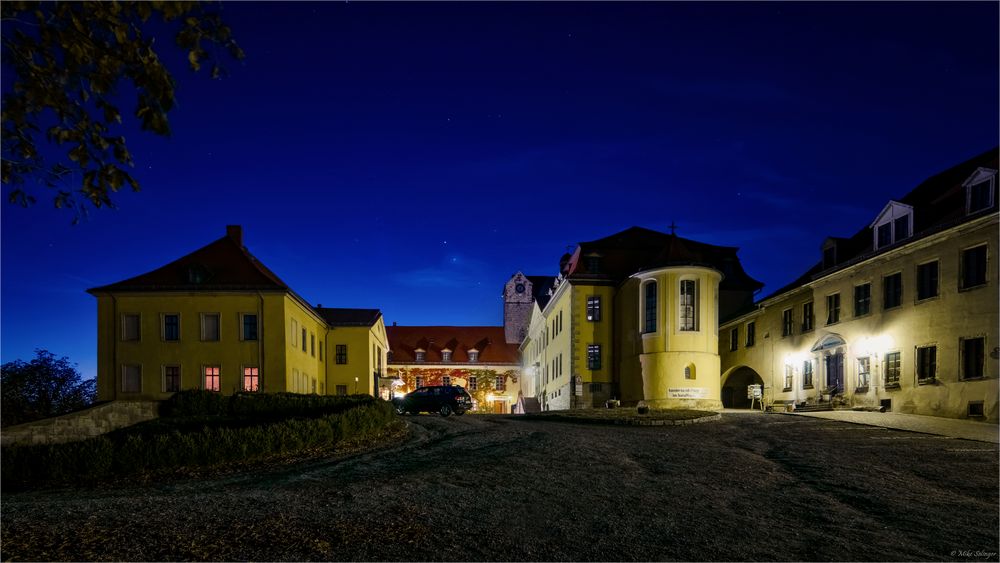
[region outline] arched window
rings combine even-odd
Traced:
[[[685,379],[689,379],[692,380],[696,379],[696,368],[693,363],[687,365],[684,369],[684,375]]]
[[[656,332],[657,326],[657,281],[648,281],[644,287],[644,298],[643,333],[649,333]]]
[[[681,280],[680,285],[679,308],[680,317],[679,322],[679,330],[684,331],[694,331],[698,330],[697,291],[697,280]]]

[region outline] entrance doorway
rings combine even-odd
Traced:
[[[842,352],[825,357],[825,363],[827,378],[826,384],[828,388],[834,389],[833,393],[844,390],[844,356]]]
[[[763,387],[763,380],[757,372],[750,368],[745,366],[741,366],[733,370],[728,377],[724,379],[720,397],[724,408],[749,409],[751,404],[751,399],[747,397],[747,389],[749,385],[758,384]]]

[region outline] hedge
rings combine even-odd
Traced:
[[[287,393],[239,393],[227,396],[214,392],[199,390],[186,390],[174,394],[160,405],[160,413],[162,417],[220,416],[267,418],[283,418],[295,416],[312,417],[343,412],[356,406],[375,403],[377,399],[369,395],[331,396],[310,395]]]
[[[244,418],[242,426],[213,425],[202,421],[196,430],[189,431],[149,432],[137,427],[135,431],[122,431],[79,442],[45,445],[18,445],[3,448],[0,473],[3,490],[9,490],[45,485],[89,483],[112,477],[190,466],[210,466],[230,462],[253,461],[273,455],[320,447],[329,447],[341,441],[370,436],[388,427],[396,418],[390,403],[369,397],[367,401],[354,401],[361,403],[335,414],[325,414],[311,418],[295,418],[251,424]],[[203,406],[214,404],[210,400],[197,403]],[[275,405],[285,404],[278,400]]]

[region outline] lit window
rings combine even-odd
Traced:
[[[259,368],[255,367],[244,367],[243,372],[243,390],[249,392],[255,392],[259,391]]]
[[[179,321],[179,314],[164,314],[162,317],[163,321],[162,332],[164,341],[179,341],[179,332],[180,328]]]
[[[219,314],[213,314],[203,313],[201,316],[201,341],[218,341],[220,338],[220,318]]]
[[[348,364],[348,349],[347,345],[341,344],[337,344],[335,347],[335,364]]]
[[[451,386],[451,377],[449,376],[443,376],[442,379],[442,385],[445,386]]]
[[[656,317],[657,303],[657,281],[650,281],[645,286],[644,305],[644,333],[652,333],[656,331],[657,321]]]
[[[601,296],[588,296],[587,301],[587,307],[586,312],[588,321],[596,322],[601,320]]]
[[[938,262],[934,261],[928,263],[917,265],[917,299],[920,300],[928,299],[937,296],[939,291],[938,286]]]
[[[597,344],[592,344],[587,347],[588,369],[591,370],[600,370],[602,361],[601,354],[601,345]]]
[[[220,366],[204,366],[204,390],[219,392],[221,390],[220,373]]]
[[[870,382],[870,357],[860,357],[858,360],[858,388],[860,389],[867,390]]]
[[[140,315],[136,314],[124,314],[122,317],[122,341],[140,341]]]
[[[125,393],[141,393],[141,365],[137,364],[127,364],[122,366],[122,391]]]
[[[479,352],[476,350],[472,349],[468,351],[468,358],[469,362],[473,363],[478,362],[479,358]]]
[[[418,362],[424,362],[425,360],[425,352],[424,350],[418,349],[419,350],[415,350],[415,361]]]
[[[803,363],[803,389],[809,389],[813,388],[813,364],[811,360],[805,360]]]
[[[827,295],[827,309],[828,313],[827,324],[833,324],[839,322],[840,308],[840,294]]]
[[[679,298],[680,320],[679,330],[684,331],[693,331],[697,330],[697,282],[694,280],[682,280],[680,283],[680,294]]]
[[[884,294],[883,309],[889,309],[895,307],[900,306],[902,301],[902,277],[901,273],[896,273],[883,278]]]
[[[472,375],[474,376],[469,376],[468,382],[469,390],[474,391],[478,390],[478,383],[477,376]]]
[[[983,245],[968,249],[962,251],[961,264],[961,271],[962,289],[970,288],[986,284],[987,278],[987,245]]]
[[[858,317],[866,315],[870,312],[871,300],[871,283],[866,283],[854,287],[854,316]]]
[[[793,367],[786,364],[784,372],[784,386],[783,391],[791,391],[793,384]]]
[[[242,314],[242,332],[243,340],[254,341],[258,339],[258,333],[257,314]]]
[[[451,362],[452,360],[452,351],[447,349],[443,349],[445,350],[442,350],[442,361],[445,362]]]
[[[163,392],[175,392],[180,391],[180,366],[174,365],[163,366]]]
[[[495,391],[505,391],[505,380],[503,376],[495,376]]]

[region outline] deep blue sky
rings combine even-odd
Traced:
[[[553,274],[566,247],[635,225],[664,230],[674,220],[681,236],[738,247],[745,268],[771,291],[793,279],[817,260],[824,236],[851,234],[870,221],[890,198],[902,196],[924,178],[995,145],[998,138],[998,3],[836,3],[832,4],[724,3],[544,4],[224,3],[224,14],[248,55],[220,82],[190,72],[167,36],[156,42],[178,79],[178,106],[171,114],[171,138],[126,130],[143,192],[119,194],[117,211],[98,210],[74,227],[69,212],[52,210],[46,197],[33,209],[2,206],[2,361],[30,358],[35,347],[70,356],[88,377],[96,373],[96,303],[84,290],[154,269],[221,236],[227,223],[243,224],[248,248],[306,299],[329,306],[377,307],[399,324],[500,324],[502,285],[512,273]]]

